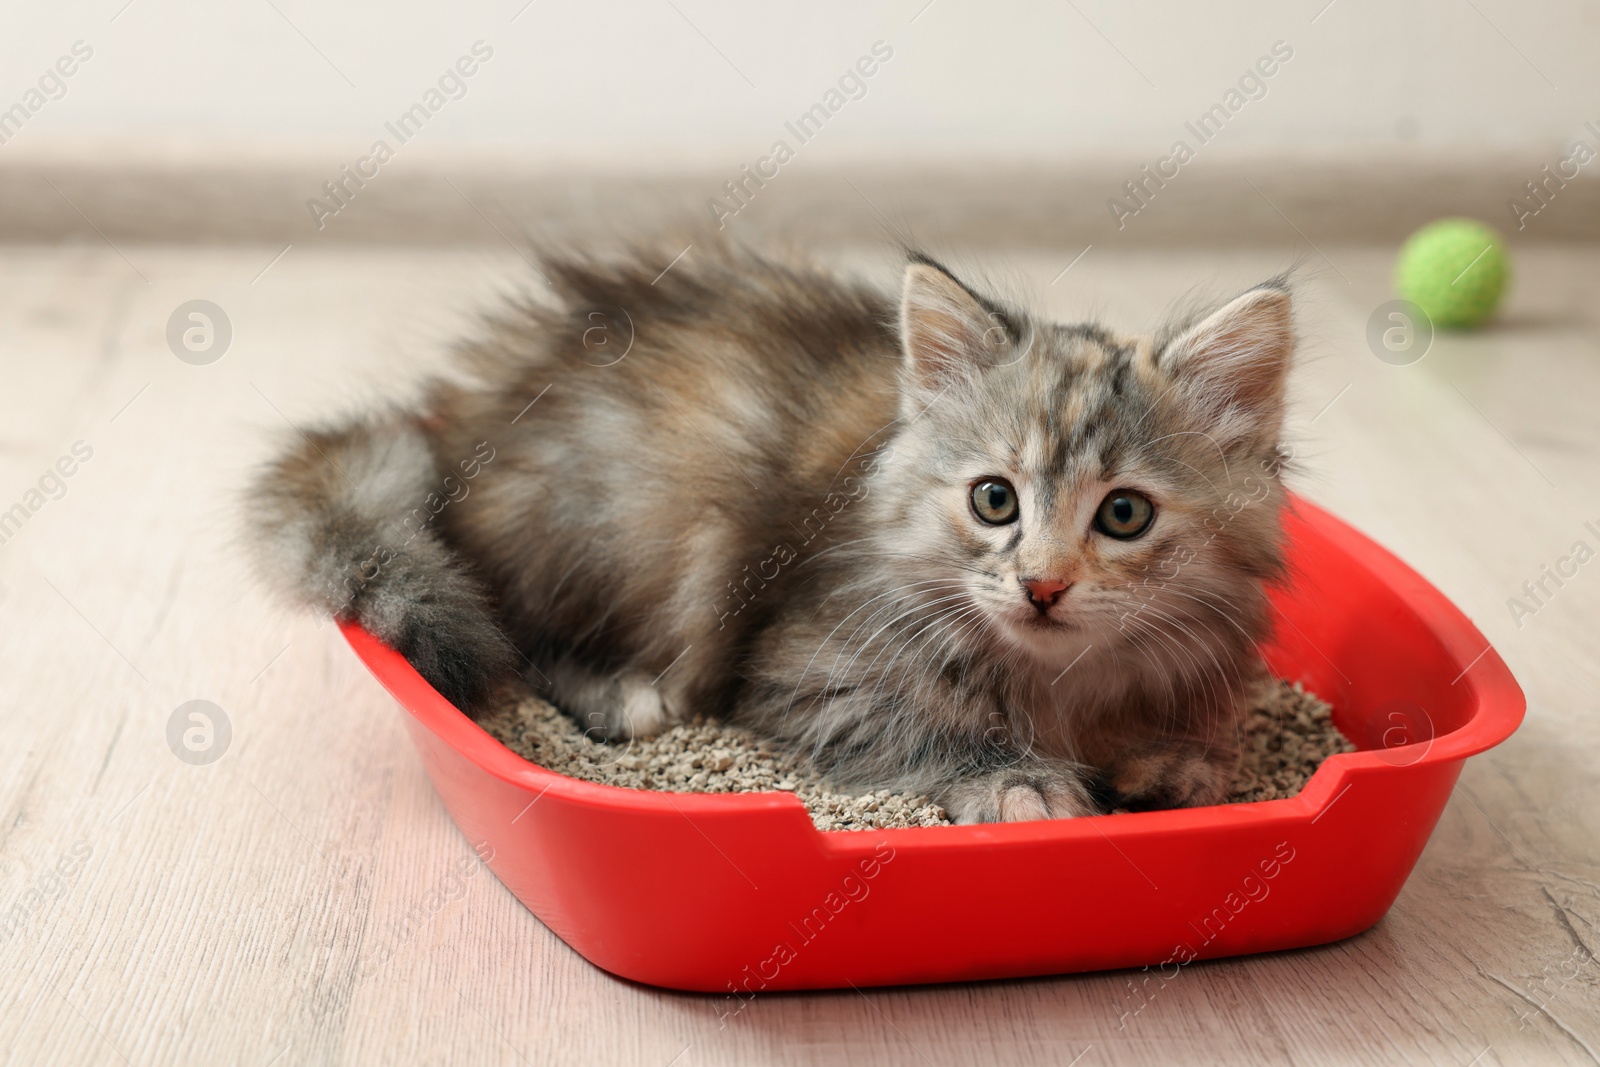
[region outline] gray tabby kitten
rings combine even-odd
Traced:
[[[1249,291],[1200,321],[1147,338],[1039,321],[970,289],[932,259],[911,255],[898,305],[875,289],[744,252],[699,250],[660,277],[656,263],[554,259],[543,266],[557,299],[510,305],[462,353],[471,384],[436,384],[422,408],[317,431],[269,466],[249,498],[262,572],[301,601],[360,624],[405,655],[440,692],[470,714],[489,707],[518,672],[597,737],[645,736],[694,713],[717,713],[806,754],[839,786],[924,792],[962,822],[1071,817],[1118,805],[1142,808],[1214,803],[1224,797],[1238,759],[1237,727],[1270,612],[1263,587],[1281,575],[1279,438],[1293,338],[1288,292],[1278,280]]]

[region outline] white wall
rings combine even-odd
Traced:
[[[537,0],[512,21],[525,0],[316,4],[313,0],[132,0],[97,0],[92,4],[10,4],[0,48],[0,109],[11,105],[77,39],[92,46],[94,55],[0,152],[0,161],[88,150],[107,161],[182,148],[241,154],[303,152],[339,161],[359,151],[479,38],[495,50],[462,99],[446,105],[405,153],[505,151],[551,163],[614,167],[736,167],[764,153],[789,119],[819,99],[845,69],[881,38],[894,50],[892,58],[804,151],[809,162],[940,160],[984,165],[1082,158],[1153,161],[1276,40],[1288,41],[1295,55],[1206,151],[1231,154],[1291,150],[1368,153],[1503,150],[1551,158],[1592,118],[1600,125],[1600,7],[1577,0],[1430,0],[1402,4],[1387,0],[1203,3],[1027,0],[1009,4],[914,0],[868,3],[828,0],[783,6],[731,0]]]

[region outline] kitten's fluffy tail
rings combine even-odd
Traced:
[[[428,525],[433,515],[426,501],[442,499],[441,476],[424,432],[411,417],[395,416],[308,434],[269,465],[249,491],[245,511],[258,568],[267,582],[298,604],[320,610],[343,622],[353,620],[405,656],[442,695],[470,714],[482,710],[496,683],[514,673],[518,653],[493,622],[493,608],[485,587],[464,562]]]

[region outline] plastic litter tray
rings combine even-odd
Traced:
[[[1344,939],[1374,926],[1396,899],[1451,794],[1465,759],[1506,739],[1521,721],[1526,701],[1506,665],[1459,610],[1399,559],[1325,511],[1300,500],[1286,517],[1293,579],[1274,599],[1278,612],[1268,663],[1280,677],[1301,682],[1333,705],[1335,725],[1363,751],[1331,756],[1293,799],[1030,823],[821,833],[793,794],[675,794],[592,784],[547,771],[511,753],[440,696],[403,658],[355,626],[344,631],[355,652],[408,713],[405,720],[433,783],[457,825],[500,879],[547,927],[593,964],[627,979],[671,988],[736,994],[729,1011],[761,990],[948,982],[1151,965],[1169,972],[1191,960],[1294,948]]]

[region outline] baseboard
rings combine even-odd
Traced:
[[[742,174],[552,173],[490,161],[384,167],[358,187],[348,178],[339,198],[324,189],[331,176],[301,162],[224,164],[148,163],[135,166],[0,161],[0,242],[55,242],[77,238],[137,242],[387,242],[404,244],[520,242],[524,237],[600,229],[625,235],[641,227],[721,228],[746,238],[782,235],[807,243],[902,237],[952,244],[1127,247],[1157,244],[1280,244],[1396,240],[1431,218],[1463,214],[1486,220],[1514,240],[1591,241],[1600,239],[1600,181],[1583,175],[1560,185],[1528,161],[1384,165],[1374,161],[1195,161],[1170,177],[1107,165],[1072,167],[782,170],[761,185]],[[1544,178],[1542,202],[1525,185]],[[1523,201],[1521,217],[1510,206],[1514,197]]]

